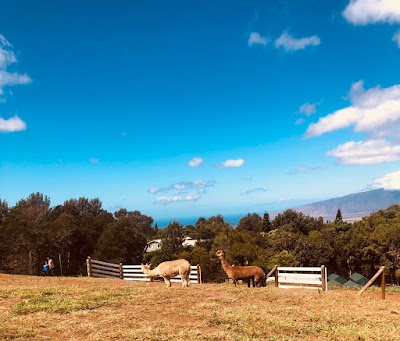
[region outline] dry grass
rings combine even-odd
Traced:
[[[358,298],[355,290],[332,290],[327,293],[304,289],[298,290],[277,289],[273,287],[250,289],[243,285],[236,288],[231,284],[215,284],[193,285],[189,288],[181,288],[179,282],[168,289],[163,283],[146,283],[106,279],[39,277],[0,275],[0,339],[41,340],[291,340],[400,340],[400,292],[387,293],[386,301],[381,300],[378,291],[369,292]]]

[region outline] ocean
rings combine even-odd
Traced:
[[[191,225],[195,225],[198,220],[201,217],[179,217],[175,218],[170,218],[154,219],[153,227],[157,222],[157,224],[158,228],[164,228],[168,226],[170,222],[176,221],[185,226]],[[241,218],[248,214],[246,213],[242,213],[244,214],[228,214],[223,216],[225,222],[227,222],[234,227],[237,226]],[[207,219],[211,217],[212,216],[202,216]]]

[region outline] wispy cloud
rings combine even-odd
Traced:
[[[274,45],[278,48],[282,47],[286,52],[289,52],[296,51],[304,49],[309,46],[316,46],[320,45],[321,42],[319,37],[315,35],[309,37],[299,38],[295,38],[288,33],[287,31],[284,31],[279,38],[276,39]]]
[[[396,32],[393,37],[392,40],[396,42],[399,48],[400,48],[400,30]]]
[[[338,110],[333,113],[319,119],[317,123],[310,124],[305,134],[305,137],[312,137],[319,136],[325,133],[345,128],[353,127],[354,131],[366,133],[368,138],[364,141],[349,141],[328,152],[327,155],[339,158],[339,162],[343,164],[373,164],[385,162],[392,162],[400,159],[400,146],[395,141],[400,141],[400,133],[399,129],[400,119],[400,85],[396,85],[386,88],[381,88],[379,85],[366,91],[362,80],[353,84],[348,95],[351,102],[351,106]]]
[[[0,45],[8,47],[12,47],[11,43],[1,34],[0,35]]]
[[[320,167],[312,167],[300,166],[295,169],[289,172],[290,175],[299,174],[306,174],[318,169],[322,168]]]
[[[162,187],[158,186],[154,186],[148,189],[148,192],[154,195],[162,193],[168,193],[168,195],[164,195],[155,197],[154,204],[167,204],[199,200],[206,191],[206,189],[215,185],[215,181],[197,180],[193,181],[182,181],[171,184],[171,185]]]
[[[167,196],[161,196],[156,198],[154,203],[157,204],[166,205],[175,203],[190,202],[194,202],[200,199],[201,195],[198,193],[194,192],[191,192],[187,193],[183,193],[175,195]]]
[[[188,162],[188,166],[193,168],[196,167],[200,166],[203,162],[203,159],[199,157],[194,157],[193,159]]]
[[[321,102],[320,100],[319,102],[313,103],[305,103],[299,107],[298,111],[301,113],[306,114],[304,115],[309,116],[317,112],[317,107]]]
[[[350,0],[350,3],[347,5],[342,14],[346,19],[349,22],[356,25],[366,25],[372,23],[380,23],[384,22],[393,23],[400,23],[400,5],[398,0]]]
[[[101,161],[97,158],[90,158],[89,161],[91,164],[97,164]]]
[[[254,188],[246,191],[241,195],[247,196],[258,193],[267,192],[268,190],[264,188],[260,187],[256,188]]]
[[[371,185],[374,188],[382,188],[388,190],[400,190],[400,171],[396,171],[396,172],[389,173],[381,177],[374,180]]]
[[[16,63],[17,59],[13,51],[13,47],[4,36],[0,34],[0,95],[4,95],[4,87],[10,86],[30,83],[31,81],[30,77],[26,74],[20,74],[15,72],[11,72],[9,69],[10,65]]]
[[[245,161],[244,160],[244,159],[239,158],[241,159],[229,159],[223,162],[216,167],[220,168],[237,168],[243,166]]]
[[[254,45],[263,45],[263,46],[267,45],[267,44],[269,40],[265,37],[261,36],[258,32],[251,32],[248,41],[248,46],[250,47]]]
[[[163,192],[175,191],[190,190],[196,189],[197,190],[203,190],[209,187],[213,187],[215,185],[215,181],[197,180],[193,181],[182,181],[171,184],[172,185],[162,187],[156,186],[151,187],[148,191],[148,192],[153,194]]]
[[[4,119],[0,117],[0,133],[14,132],[27,130],[26,129],[26,123],[22,120],[16,115],[15,116],[8,119]]]
[[[305,122],[305,119],[303,118],[299,118],[295,121],[295,125],[300,125]]]

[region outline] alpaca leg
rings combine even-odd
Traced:
[[[167,287],[171,287],[171,282],[169,277],[164,277],[164,281],[165,281]]]
[[[190,285],[190,280],[189,273],[186,278],[186,286],[189,287]]]
[[[190,279],[188,274],[184,274],[186,275],[182,275],[182,286],[185,287],[189,287],[190,283]]]

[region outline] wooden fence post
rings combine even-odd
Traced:
[[[124,277],[123,271],[123,267],[122,263],[119,263],[119,264],[120,277],[123,281]]]
[[[322,289],[323,291],[327,291],[326,274],[325,267],[323,264],[321,267],[321,271]]]
[[[382,266],[378,271],[369,281],[357,294],[358,296],[360,295],[367,290],[369,286],[378,278],[381,273],[383,273],[382,278],[381,291],[382,289],[382,299],[384,299],[385,295],[385,281],[384,276],[385,266]]]
[[[88,277],[92,277],[91,261],[91,257],[89,256],[87,259],[87,269]]]
[[[266,282],[268,278],[273,274],[275,274],[276,268],[276,266],[274,266],[271,270],[266,276],[266,280],[265,278]]]
[[[278,267],[276,264],[275,269],[275,287],[279,287],[279,282],[278,284],[279,278],[278,273],[279,275]]]
[[[199,264],[197,266],[197,280],[198,284],[201,284],[201,268]]]

